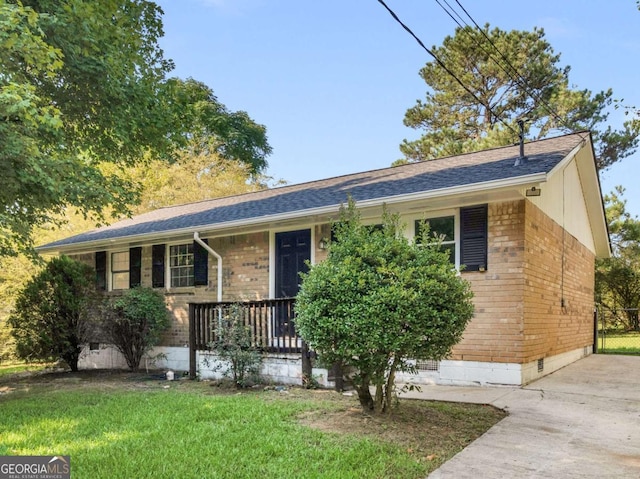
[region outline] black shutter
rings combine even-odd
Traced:
[[[107,255],[105,251],[99,251],[95,253],[96,286],[98,290],[106,291],[107,287]]]
[[[465,266],[464,271],[483,271],[487,269],[487,249],[488,251],[487,238],[488,223],[487,214],[488,210],[487,205],[480,205],[466,208],[461,208],[460,213],[461,227],[461,242],[460,263]]]
[[[208,251],[198,243],[194,241],[193,245],[194,261],[194,286],[208,285]],[[206,239],[202,240],[205,244],[209,244]]]
[[[166,244],[161,244],[157,245],[152,245],[152,287],[157,288],[163,288],[165,285],[165,264]]]
[[[130,248],[129,253],[129,287],[132,288],[137,287],[141,285],[142,267],[142,247],[136,247],[134,248]]]

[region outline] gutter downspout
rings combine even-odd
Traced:
[[[210,255],[214,256],[217,260],[217,301],[222,303],[222,257],[207,244],[201,239],[198,232],[194,232],[193,235],[194,241],[204,248]]]

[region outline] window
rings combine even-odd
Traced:
[[[445,216],[443,217],[430,218],[426,220],[430,228],[429,235],[434,237],[434,244],[437,240],[441,241],[443,250],[448,251],[451,263],[456,265],[456,246],[455,223],[455,216]],[[415,224],[415,232],[416,238],[420,241],[422,221],[416,219]]]
[[[128,289],[130,284],[129,279],[130,279],[129,272],[129,251],[111,253],[111,290],[119,290]]]
[[[194,261],[193,244],[188,244],[174,245],[170,246],[169,258],[170,270],[170,283],[171,287],[183,287],[194,286]]]

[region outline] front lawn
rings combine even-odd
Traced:
[[[328,391],[309,391],[301,389],[256,391],[241,394],[187,381],[167,382],[126,374],[100,376],[68,373],[45,375],[12,383],[5,378],[0,385],[0,455],[71,455],[72,477],[201,478],[249,478],[328,477],[417,478],[425,476],[504,416],[503,412],[490,407],[403,400],[396,422],[364,416],[358,409],[356,399]]]

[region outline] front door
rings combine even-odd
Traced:
[[[310,260],[311,248],[311,230],[297,230],[299,231],[275,233],[276,249],[275,259],[276,263],[275,276],[275,298],[292,298],[297,296],[302,280],[299,273],[308,271],[308,267],[306,262]],[[292,319],[292,311],[288,308],[277,308],[276,336],[288,336],[294,334],[294,325]]]
[[[301,281],[299,273],[309,271],[305,261],[310,261],[310,256],[311,230],[299,230],[299,231],[276,233],[276,261],[275,294],[275,298],[292,298],[297,295]]]

